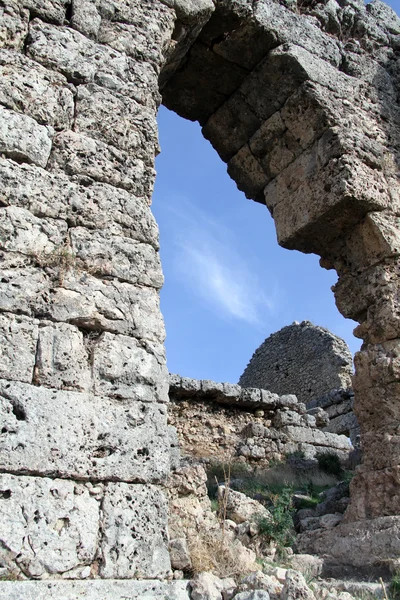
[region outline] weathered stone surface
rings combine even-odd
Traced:
[[[98,182],[107,183],[115,187],[125,189],[139,196],[150,196],[153,188],[155,172],[153,168],[145,164],[144,159],[132,157],[124,151],[73,131],[69,131],[55,136],[53,142],[53,148],[49,163],[50,171],[64,171],[70,175],[75,175],[84,181],[88,178]]]
[[[5,600],[19,600],[23,598],[27,600],[60,600],[63,596],[69,600],[98,600],[98,598],[110,598],[117,600],[165,600],[166,596],[170,600],[189,600],[188,583],[184,581],[167,582],[155,580],[140,581],[124,580],[92,580],[88,581],[46,581],[2,582],[0,586],[0,599]]]
[[[221,595],[223,588],[222,580],[213,574],[208,572],[197,574],[197,577],[191,581],[191,596],[192,600],[220,600],[222,596]]]
[[[303,576],[299,573],[290,569],[286,573],[285,583],[283,589],[281,593],[281,600],[314,600],[315,598],[314,594],[311,590],[307,585],[305,580]]]
[[[253,590],[255,591],[250,591],[240,592],[233,597],[237,600],[270,600],[270,597],[268,592],[264,590]]]
[[[176,16],[175,11],[165,5],[168,3],[150,0],[144,2],[131,4],[127,3],[111,8],[107,19],[103,19],[98,34],[99,42],[106,44],[118,51],[123,52],[137,60],[146,62],[154,65],[158,72],[163,62],[164,55],[172,36]]]
[[[28,210],[37,217],[67,220],[71,226],[81,226],[90,229],[100,229],[114,235],[119,235],[148,243],[158,249],[158,229],[146,199],[103,183],[93,183],[89,185],[80,185],[69,179],[63,172],[51,173],[30,165],[18,165],[14,162],[0,158],[0,195],[2,204],[11,204]]]
[[[271,335],[255,352],[239,381],[240,385],[244,387],[250,386],[263,388],[279,394],[295,394],[300,401],[308,402],[327,393],[334,388],[351,386],[352,356],[345,342],[322,327],[315,326],[307,321],[286,326],[278,332]]]
[[[100,277],[108,276],[115,277],[124,282],[152,287],[157,289],[161,288],[163,281],[159,256],[151,245],[117,235],[110,235],[98,230],[92,231],[82,227],[77,227],[69,230],[71,251],[76,260],[81,262],[83,268]]]
[[[54,257],[55,253],[61,248],[65,246],[67,228],[67,224],[63,221],[52,219],[41,219],[34,216],[27,210],[18,207],[11,206],[0,209],[0,248],[3,250],[25,254],[38,260],[46,254],[50,257]]]
[[[218,486],[218,502],[226,511],[226,517],[238,524],[249,521],[257,522],[258,518],[270,519],[270,512],[261,504],[242,493],[231,489],[227,489],[226,486]]]
[[[73,87],[68,85],[66,78],[59,74],[44,68],[37,63],[16,52],[0,50],[0,73],[2,80],[2,85],[0,91],[0,103],[6,107],[14,111],[22,113],[35,119],[39,124],[52,126],[56,129],[62,129],[71,128],[74,112]]]
[[[297,539],[297,546],[300,552],[306,552],[325,556],[325,561],[334,564],[343,564],[343,557],[346,556],[346,565],[363,569],[370,572],[371,567],[382,565],[382,557],[384,556],[387,565],[398,558],[400,552],[399,545],[399,534],[400,520],[398,516],[387,516],[374,519],[366,520],[350,523],[342,523],[330,531],[321,530],[301,534]]]
[[[45,168],[50,154],[51,146],[52,131],[44,126],[40,125],[32,118],[6,109],[0,105],[0,152],[10,158],[35,164]]]
[[[81,391],[89,391],[91,384],[91,372],[88,353],[85,347],[83,335],[77,328],[67,324],[50,324],[39,329],[34,372],[33,377],[33,383],[56,389],[63,389]]]
[[[0,383],[0,393],[3,430],[0,441],[0,465],[2,470],[30,474],[40,473],[47,476],[58,476],[90,480],[161,481],[169,472],[169,440],[166,434],[166,411],[163,405],[148,403],[117,400],[69,391],[57,391],[2,379]]]
[[[153,155],[158,151],[158,144],[157,126],[155,116],[151,110],[146,110],[136,101],[125,96],[113,93],[108,90],[94,84],[78,85],[76,105],[76,115],[74,125],[74,130],[114,146],[119,149],[132,153],[138,158],[149,158],[153,149]]]
[[[135,61],[126,55],[104,45],[93,42],[78,32],[65,27],[56,27],[36,19],[30,25],[30,38],[28,48],[28,56],[47,67],[61,72],[71,81],[75,83],[89,83],[94,82],[105,87],[130,96],[142,104],[154,107],[155,102],[154,97],[158,98],[156,74],[152,66],[148,63]]]
[[[102,545],[102,552],[103,562],[101,568],[101,575],[105,578],[133,578],[155,576],[164,577],[170,572],[170,560],[167,547],[167,534],[166,527],[167,503],[163,494],[155,486],[134,486],[123,483],[109,483],[106,489],[102,509],[103,514],[102,531],[103,536]]]
[[[0,48],[10,48],[18,50],[22,50],[25,39],[28,33],[29,12],[18,3],[12,0],[3,0],[0,9]]]
[[[0,314],[0,328],[2,343],[0,358],[0,378],[10,380],[23,381],[29,383],[33,381],[38,337],[38,322],[22,317],[17,317],[10,313],[5,314]]]
[[[45,21],[53,22],[62,25],[66,17],[66,13],[68,4],[68,0],[22,0],[22,4],[32,11],[35,16],[38,16]]]
[[[169,545],[169,549],[172,569],[177,569],[183,571],[187,571],[191,569],[192,565],[188,548],[186,538],[176,538],[170,540]]]
[[[90,494],[90,490],[83,484],[78,484],[71,481],[41,477],[20,477],[4,474],[0,478],[0,538],[2,546],[0,553],[1,557],[9,566],[10,572],[15,574],[21,571],[27,578],[39,578],[68,572],[74,569],[82,569],[94,561],[98,542],[100,513],[100,503]],[[5,592],[2,581],[0,588],[0,598]]]
[[[158,357],[146,351],[136,339],[120,335],[115,335],[105,332],[101,337],[93,349],[92,361],[95,393],[99,395],[104,395],[119,399],[129,399],[153,402],[166,402],[168,389],[166,367],[162,356],[159,363]]]

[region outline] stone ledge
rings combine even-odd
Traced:
[[[165,600],[189,600],[188,581],[166,582],[155,580],[138,581],[126,580],[109,580],[67,581],[63,580],[54,582],[40,581],[6,581],[0,582],[0,600],[48,600],[52,599],[61,600],[96,600],[100,598],[116,600]]]

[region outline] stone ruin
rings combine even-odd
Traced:
[[[2,271],[0,282],[1,340],[0,377],[1,416],[0,439],[0,549],[2,573],[28,579],[0,583],[0,598],[60,598],[63,593],[90,593],[92,598],[125,593],[130,579],[162,577],[169,573],[164,485],[173,461],[175,440],[167,424],[168,377],[158,293],[163,281],[158,253],[158,231],[149,207],[154,181],[154,158],[158,151],[156,114],[160,101],[183,117],[200,121],[205,136],[228,165],[228,172],[248,197],[266,204],[275,221],[279,243],[286,248],[319,254],[322,267],[338,271],[335,299],[342,314],[359,322],[356,333],[364,342],[355,359],[355,410],[361,429],[363,461],[351,486],[351,501],[343,523],[311,540],[313,550],[338,563],[355,563],[358,550],[368,544],[367,567],[400,556],[399,527],[400,470],[399,421],[400,373],[398,254],[400,200],[398,180],[400,22],[393,11],[379,0],[365,6],[362,0],[311,2],[257,0],[0,0],[0,244]],[[186,597],[181,584],[145,583],[129,584],[129,597],[162,597],[167,586],[172,595]]]
[[[350,438],[354,447],[359,443],[359,426],[354,411],[354,395],[351,382],[353,361],[351,353],[345,341],[324,328],[314,325],[307,320],[283,328],[266,339],[254,353],[248,365],[239,380],[239,385],[246,387],[257,387],[269,390],[278,394],[295,394],[300,401],[306,404],[308,414],[315,415],[323,431],[346,435]]]
[[[238,381],[242,387],[257,387],[269,390],[278,394],[295,394],[301,402],[308,403],[328,394],[334,389],[351,387],[352,363],[352,356],[346,342],[324,328],[314,325],[308,321],[302,321],[283,328],[266,339],[254,353],[248,365]]]
[[[314,459],[318,453],[328,452],[337,454],[341,458],[346,459],[350,449],[349,439],[345,436],[320,430],[320,415],[314,416],[307,413],[306,405],[298,400],[294,395],[279,395],[263,389],[251,388],[241,388],[238,384],[218,383],[207,380],[196,380],[170,374],[170,388],[169,423],[176,428],[182,455],[200,460],[207,459],[226,463],[240,461],[247,464],[267,467],[271,460],[281,460],[288,456],[300,453],[307,459]]]

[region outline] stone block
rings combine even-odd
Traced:
[[[264,28],[274,35],[278,44],[297,44],[309,52],[323,60],[329,67],[329,63],[336,67],[340,65],[341,57],[340,49],[338,41],[332,36],[327,35],[317,27],[311,19],[304,19],[303,16],[287,9],[284,5],[277,4],[272,0],[265,0],[257,5],[254,12],[254,16],[257,22]]]
[[[67,324],[51,324],[39,327],[39,331],[34,378],[35,385],[43,385],[50,388],[82,391],[89,391],[91,384],[91,372],[88,353],[85,347],[82,333],[74,326]]]
[[[51,173],[28,164],[18,165],[12,161],[0,158],[0,198],[5,205],[11,204],[30,211],[37,217],[67,220],[71,227],[79,226],[106,231],[113,235],[119,235],[151,244],[158,250],[158,227],[148,205],[148,199],[136,196],[124,190],[102,183],[93,183],[89,185],[80,185],[68,178],[63,172]]]
[[[0,283],[0,310],[25,314],[34,317],[44,317],[73,324],[88,332],[88,336],[104,331],[132,336],[145,340],[148,347],[162,358],[165,354],[162,346],[165,336],[164,324],[159,305],[159,295],[156,289],[148,287],[137,287],[131,284],[115,280],[99,279],[82,270],[70,269],[63,274],[62,286],[60,286],[60,272],[56,269],[43,269],[27,264],[26,257],[13,255],[9,266],[3,263],[2,276]]]
[[[287,425],[282,428],[282,432],[288,436],[290,440],[295,442],[315,445],[316,446],[329,447],[341,450],[350,450],[349,440],[346,436],[327,433],[314,429],[309,429],[304,427],[300,427],[289,425]]]
[[[252,199],[264,203],[263,190],[270,180],[269,176],[257,157],[254,156],[248,144],[245,144],[233,158],[228,162],[228,174],[233,178],[237,185],[238,189],[244,192],[247,198]]]
[[[365,574],[370,573],[373,566],[382,568],[382,561],[387,565],[395,562],[400,554],[400,516],[382,516],[384,517],[367,519],[354,522],[341,523],[332,530],[319,530],[315,532],[307,532],[297,537],[296,545],[299,551],[317,555],[324,556],[325,564],[334,564],[348,567],[350,566],[357,567],[359,574],[361,569],[365,569]]]
[[[274,179],[264,190],[266,202],[275,219],[279,243],[288,248],[294,248],[306,252],[325,253],[334,238],[345,233],[369,212],[383,209],[390,203],[385,181],[382,173],[370,167],[351,153],[338,158],[345,150],[339,146],[345,140],[344,131],[338,137],[328,130],[312,148],[305,152]]]
[[[152,193],[155,175],[154,168],[148,164],[152,163],[152,159],[146,163],[140,158],[136,158],[123,151],[102,142],[72,131],[55,135],[53,149],[49,163],[49,169],[56,172],[63,171],[70,175],[76,175],[86,182],[89,178],[95,181],[109,184],[115,187],[125,189],[138,196],[144,196],[148,198],[148,205]]]
[[[57,129],[71,128],[74,114],[74,106],[73,89],[62,75],[44,68],[36,62],[30,60],[23,55],[9,50],[0,50],[0,73],[2,84],[0,91],[0,103],[5,107],[24,114],[33,118],[40,124],[49,125]]]
[[[78,85],[76,104],[76,115],[74,123],[74,131],[78,132],[112,145],[121,150],[134,154],[136,158],[147,160],[154,157],[158,150],[158,135],[156,118],[155,113],[134,100],[120,94],[112,93],[108,90],[94,84]]]
[[[67,598],[71,600],[96,600],[100,598],[118,600],[166,600],[190,600],[187,580],[170,582],[155,580],[138,581],[128,580],[103,580],[69,581],[1,581],[0,586],[0,600],[7,600],[56,600]]]
[[[49,68],[61,72],[72,82],[81,84],[94,82],[109,89],[125,94],[144,105],[155,107],[155,103],[158,98],[157,75],[153,67],[150,63],[136,61],[130,57],[104,45],[93,42],[79,32],[67,27],[59,27],[34,19],[30,25],[30,37],[27,52],[28,56]]]
[[[160,481],[168,474],[170,441],[167,434],[166,406],[154,403],[132,402],[98,397],[85,393],[53,390],[17,382],[0,380],[0,390],[2,433],[0,437],[0,468],[7,471],[70,478],[76,478],[84,480]]]
[[[159,256],[151,245],[118,235],[113,236],[98,230],[93,231],[82,227],[77,227],[69,230],[72,253],[80,267],[94,274],[104,277],[115,277],[124,282],[160,289],[163,283],[163,278]]]
[[[83,484],[65,480],[42,477],[21,477],[2,473],[0,477],[0,538],[2,542],[0,556],[14,575],[20,572],[27,577],[36,579],[60,575],[75,570],[77,577],[84,567],[91,564],[95,560],[99,536],[100,502],[90,495],[89,489]],[[0,582],[0,599],[4,594],[3,582]]]
[[[168,374],[164,360],[158,361],[156,356],[148,352],[136,339],[121,335],[113,335],[107,332],[100,337],[93,350],[92,359],[95,394],[114,398],[140,400],[151,402],[166,402],[168,398]]]
[[[28,32],[29,20],[29,11],[21,5],[21,3],[11,0],[4,0],[0,8],[0,47],[18,50],[22,50]]]
[[[135,59],[153,64],[158,72],[163,62],[163,51],[166,50],[172,37],[176,16],[175,11],[157,0],[148,0],[144,2],[125,3],[113,11],[111,18],[102,20],[98,33],[98,41],[111,47],[120,52],[125,53]]]
[[[50,154],[52,142],[52,130],[44,126],[40,125],[32,118],[9,110],[0,105],[0,152],[13,159],[36,164],[42,167],[46,166]]]
[[[13,315],[4,313],[0,315],[0,337],[2,341],[2,346],[0,356],[0,378],[31,383],[33,378],[38,335],[38,322],[22,317],[16,317]]]
[[[34,12],[35,16],[39,17],[45,21],[62,25],[66,18],[67,7],[69,3],[68,0],[23,0],[23,5]]]
[[[140,577],[157,577],[164,578],[169,574],[171,567],[167,544],[167,513],[168,507],[166,499],[160,490],[153,486],[131,485],[124,483],[109,483],[106,488],[104,499],[102,505],[102,554],[103,560],[100,571],[102,577],[112,579],[136,579]]]
[[[67,230],[67,224],[62,221],[51,219],[40,219],[32,215],[28,210],[13,206],[0,209],[0,248],[9,252],[18,253],[29,256],[38,260],[52,257],[55,258],[56,252],[65,246],[65,242]]]

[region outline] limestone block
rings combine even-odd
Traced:
[[[38,336],[38,322],[22,317],[16,317],[11,314],[0,314],[0,328],[2,344],[0,356],[0,378],[31,383],[33,377]]]
[[[53,149],[49,163],[50,171],[65,171],[71,175],[79,175],[84,181],[88,178],[130,191],[137,195],[149,198],[148,202],[150,205],[150,198],[152,193],[155,175],[154,168],[145,163],[141,158],[134,158],[125,152],[114,147],[72,131],[55,135]]]
[[[279,429],[287,425],[302,426],[301,416],[296,412],[293,411],[277,410],[274,415],[272,422],[273,427]]]
[[[28,210],[36,216],[67,220],[71,227],[80,226],[89,228],[106,230],[111,234],[128,237],[151,244],[158,250],[158,227],[148,205],[148,200],[104,183],[93,183],[89,185],[80,185],[71,181],[63,172],[51,173],[27,164],[19,165],[12,161],[0,158],[0,196],[2,203],[14,205]]]
[[[80,227],[70,229],[71,249],[77,260],[82,263],[82,268],[98,275],[116,277],[121,280],[129,283],[153,287],[157,289],[162,288],[163,278],[159,256],[151,245],[138,242],[134,240],[120,236],[111,236],[98,230],[93,231]]]
[[[36,164],[40,166],[45,167],[49,158],[51,147],[52,130],[44,126],[40,125],[32,118],[6,109],[0,105],[0,152],[11,158]]]
[[[66,15],[68,0],[22,0],[23,5],[33,11],[36,16],[38,16],[44,20],[61,25],[63,24],[66,17]]]
[[[102,505],[102,554],[103,560],[100,571],[102,578],[119,579],[145,577],[164,577],[169,573],[171,568],[169,555],[167,547],[167,500],[160,490],[153,486],[131,485],[124,483],[108,483]]]
[[[382,209],[388,206],[389,198],[386,185],[382,173],[369,167],[356,157],[350,154],[337,158],[343,151],[338,149],[337,142],[328,130],[316,144],[292,163],[266,187],[264,191],[267,206],[273,213],[277,228],[279,243],[285,247],[292,248],[307,252],[325,253],[329,243],[335,236],[342,235],[353,226],[368,212]],[[343,132],[340,139],[345,140]],[[323,158],[323,164],[318,156]]]
[[[107,398],[94,397],[89,394],[62,390],[58,391],[16,382],[11,383],[0,379],[1,422],[5,424],[0,440],[0,469],[29,474],[40,473],[44,476],[48,475],[91,480],[161,481],[169,471],[169,440],[167,434],[166,411],[164,406],[156,403],[128,402]]]
[[[270,513],[262,504],[240,492],[229,489],[224,486],[218,486],[218,501],[220,505],[226,507],[226,512],[227,518],[239,524],[249,521],[257,522],[258,517],[259,518],[269,519],[271,517]]]
[[[286,575],[284,586],[281,593],[281,600],[295,600],[302,597],[302,600],[315,600],[314,594],[308,586],[302,574],[288,568]]]
[[[29,12],[26,8],[22,7],[20,3],[13,0],[4,0],[0,8],[0,48],[10,48],[18,50],[22,50],[28,32],[29,20]]]
[[[83,335],[77,328],[67,324],[49,325],[39,327],[39,332],[34,379],[34,384],[59,389],[65,389],[81,391],[88,391],[91,384],[91,374],[88,353],[84,345]]]
[[[136,581],[128,580],[104,580],[94,579],[85,581],[2,581],[0,587],[0,600],[7,600],[48,600],[60,600],[64,597],[70,600],[96,600],[103,598],[118,600],[163,600],[190,600],[187,580],[170,582],[155,580]]]
[[[163,60],[163,54],[171,39],[176,17],[175,11],[157,0],[147,0],[143,2],[134,2],[121,4],[117,9],[112,7],[114,13],[102,21],[98,34],[99,42],[106,44],[120,52],[124,52],[137,60],[149,62],[159,69]]]
[[[12,206],[0,209],[0,248],[8,251],[21,253],[39,259],[44,256],[53,257],[59,249],[65,246],[65,240],[67,229],[67,225],[65,222],[52,219],[40,219],[32,215],[28,210]]]
[[[30,41],[27,52],[30,57],[47,67],[61,72],[71,81],[75,83],[87,83],[94,82],[115,91],[128,95],[144,105],[155,106],[155,99],[158,100],[157,75],[151,63],[139,62],[102,44],[97,44],[73,29],[53,26],[34,18],[30,25]]]
[[[191,596],[192,600],[220,600],[222,597],[222,591],[224,587],[222,580],[211,572],[203,572],[198,574],[191,582]]]
[[[72,4],[72,16],[70,22],[71,26],[85,36],[96,39],[102,19],[101,15],[98,10],[96,1],[92,0],[75,0]]]
[[[115,398],[141,400],[151,402],[167,402],[168,384],[168,375],[164,361],[159,363],[156,356],[146,351],[136,339],[120,335],[113,335],[107,332],[102,335],[94,348],[92,357],[93,365],[94,388],[97,395],[105,395]]]
[[[307,533],[298,536],[296,542],[299,551],[322,556],[331,563],[350,565],[360,568],[367,568],[369,573],[372,566],[382,565],[382,559],[387,564],[396,560],[400,554],[400,518],[396,516],[385,516],[376,519],[372,518],[348,523],[342,523],[333,529]]]
[[[91,496],[85,485],[70,481],[40,477],[20,477],[3,473],[0,477],[0,536],[2,548],[0,552],[3,559],[14,565],[29,578],[38,578],[66,573],[71,570],[91,564],[95,559],[98,541],[99,529],[100,503]],[[4,592],[0,583],[0,598]]]
[[[0,50],[0,73],[2,84],[0,91],[0,103],[8,108],[31,117],[36,120],[39,124],[52,126],[56,129],[62,129],[71,128],[74,114],[74,103],[73,92],[65,77],[57,73],[53,72],[30,60],[23,55],[9,50]]]
[[[164,323],[160,310],[159,295],[156,289],[148,287],[138,287],[131,284],[115,280],[99,279],[82,270],[70,269],[63,274],[62,286],[60,286],[60,272],[33,266],[25,265],[22,257],[22,265],[13,263],[8,267],[3,262],[2,277],[0,281],[0,310],[20,313],[35,317],[46,316],[56,321],[67,322],[93,333],[104,331],[132,336],[145,340],[147,345],[163,357],[162,344],[165,337]]]
[[[255,19],[266,29],[273,33],[281,44],[293,43],[298,45],[321,59],[330,63],[335,67],[339,66],[341,58],[339,44],[334,37],[328,35],[315,26],[311,20],[305,19],[301,15],[286,9],[283,5],[277,4],[272,0],[265,0],[256,6],[254,13]]]
[[[169,541],[169,549],[171,561],[171,565],[174,570],[178,570],[187,571],[192,568],[192,564],[187,544],[186,538],[176,538]]]
[[[166,600],[190,600],[187,580],[170,582],[155,580],[138,581],[126,580],[98,580],[94,579],[85,581],[2,581],[0,587],[0,600],[7,600],[48,600],[60,600],[64,597],[70,600],[96,600],[100,598],[118,600]]]
[[[126,151],[146,160],[154,156],[158,148],[158,138],[156,118],[154,112],[144,107],[134,100],[122,95],[111,92],[94,84],[78,86],[76,105],[76,115],[73,130],[112,145],[119,149]]]
[[[314,429],[308,429],[304,427],[300,427],[288,425],[282,428],[282,432],[288,435],[288,436],[292,441],[320,446],[326,446],[339,449],[340,450],[349,450],[350,448],[348,438],[342,435],[339,436],[334,434],[324,432]]]

